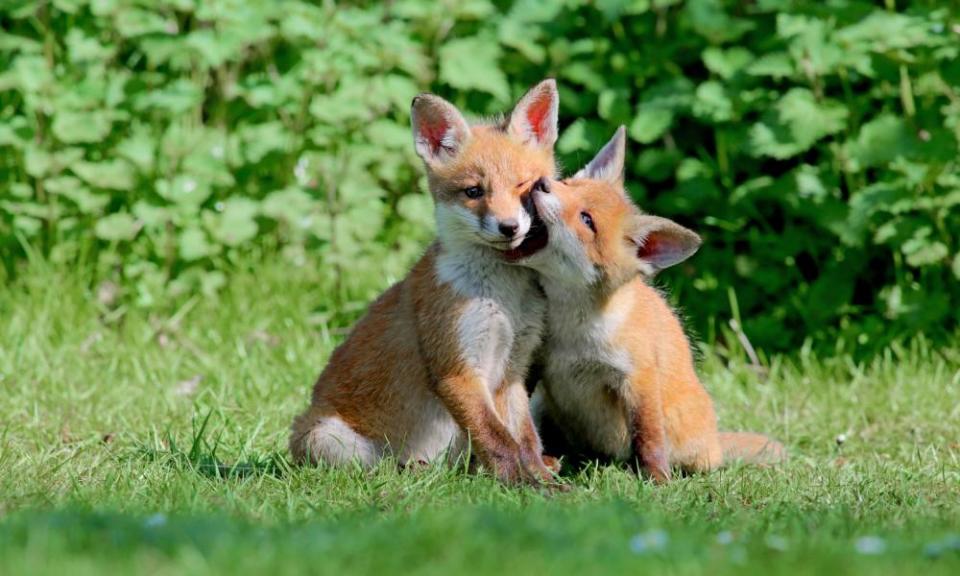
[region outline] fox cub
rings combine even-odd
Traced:
[[[623,127],[586,167],[567,180],[552,183],[534,193],[534,203],[549,233],[549,246],[524,260],[540,273],[549,304],[543,378],[532,399],[535,418],[551,429],[558,429],[571,449],[619,459],[638,458],[643,469],[654,481],[668,482],[673,465],[689,471],[712,470],[731,458],[774,461],[783,458],[783,446],[763,435],[747,433],[718,433],[712,400],[696,376],[689,343],[678,319],[662,296],[643,279],[690,257],[701,245],[698,235],[669,220],[640,213],[628,198],[623,186],[624,132]]]
[[[470,125],[453,105],[434,95],[424,94],[414,98],[411,115],[415,148],[424,163],[435,206],[437,238],[406,278],[379,296],[342,345],[335,350],[314,387],[311,404],[293,423],[289,446],[295,460],[339,464],[355,461],[368,468],[389,454],[403,463],[427,462],[444,453],[456,458],[470,450],[504,482],[545,482],[554,479],[543,459],[541,443],[531,416],[524,380],[534,351],[542,340],[546,302],[534,271],[514,264],[546,244],[545,228],[536,221],[531,194],[556,174],[553,147],[557,137],[558,95],[554,81],[546,80],[531,89],[503,121]]]

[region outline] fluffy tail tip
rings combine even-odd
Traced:
[[[746,432],[721,432],[719,436],[723,452],[724,462],[739,461],[761,465],[771,465],[780,463],[786,460],[787,454],[785,447],[780,443],[773,439],[761,434]]]

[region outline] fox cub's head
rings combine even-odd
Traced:
[[[625,148],[625,132],[622,126],[610,141],[590,163],[569,179],[552,183],[535,193],[534,199],[540,215],[549,232],[549,244],[545,249],[529,258],[529,264],[549,279],[553,278],[562,282],[591,285],[598,284],[613,290],[639,274],[650,276],[691,256],[699,248],[701,241],[698,235],[668,219],[641,213],[629,199],[624,188],[623,175]]]
[[[446,246],[481,245],[498,251],[510,262],[534,252],[546,243],[545,230],[537,221],[531,193],[555,175],[553,148],[557,135],[558,95],[554,80],[545,80],[526,93],[503,122],[470,125],[454,105],[435,95],[421,94],[414,99],[411,112],[415,147],[426,167],[430,187],[435,202],[439,237]]]

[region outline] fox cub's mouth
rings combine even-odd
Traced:
[[[548,239],[548,233],[546,225],[540,217],[539,213],[534,203],[531,203],[531,225],[522,242],[516,247],[502,252],[504,258],[509,262],[515,262],[530,256],[541,250],[547,245]]]

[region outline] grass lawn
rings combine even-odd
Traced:
[[[789,446],[791,461],[769,470],[738,466],[656,487],[615,466],[567,472],[572,491],[552,496],[530,488],[504,488],[490,478],[440,466],[402,472],[387,464],[370,474],[357,470],[291,469],[284,456],[288,423],[307,401],[310,386],[353,317],[334,314],[320,273],[276,265],[242,273],[219,299],[187,299],[167,316],[153,316],[131,309],[106,310],[77,277],[37,266],[18,282],[0,289],[0,574],[147,572],[158,574],[210,573],[370,573],[401,570],[422,573],[573,573],[661,571],[680,574],[775,573],[960,573],[960,352],[935,353],[920,341],[863,366],[846,359],[773,359],[763,380],[734,354],[707,350],[700,370],[718,405],[722,428],[766,430]],[[346,309],[360,313],[363,300]]]

